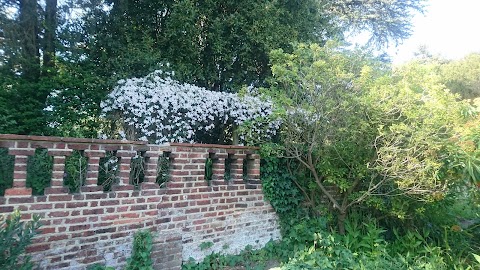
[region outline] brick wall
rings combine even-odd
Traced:
[[[100,263],[122,269],[131,253],[134,232],[142,229],[152,230],[155,236],[152,257],[156,269],[180,269],[182,261],[192,258],[200,260],[212,252],[237,253],[247,245],[260,247],[270,240],[280,238],[276,214],[264,198],[260,183],[260,157],[252,147],[189,144],[151,145],[141,142],[13,135],[0,135],[0,147],[8,149],[10,155],[14,156],[14,178],[12,187],[6,190],[4,197],[0,197],[0,214],[7,214],[18,208],[22,211],[23,219],[29,219],[34,214],[40,215],[42,222],[41,233],[28,248],[28,252],[41,269],[84,269],[89,265]],[[48,154],[53,157],[51,186],[46,188],[43,196],[32,196],[32,190],[26,186],[28,157],[34,155],[36,148],[48,149]],[[87,169],[86,178],[78,193],[72,193],[64,186],[65,160],[75,151],[80,151],[87,159]],[[118,183],[112,186],[111,191],[106,192],[97,184],[100,160],[108,151],[112,151],[118,158]],[[144,156],[144,179],[138,188],[134,186],[130,178],[131,160],[138,152]],[[156,183],[158,159],[167,155],[170,161],[169,181],[160,186]],[[207,158],[213,160],[211,181],[205,180],[205,162]],[[213,247],[201,251],[200,244],[204,242],[213,242]],[[224,180],[225,170],[229,171],[230,181]]]

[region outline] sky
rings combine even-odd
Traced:
[[[420,46],[425,45],[430,53],[449,59],[459,59],[470,53],[475,52],[480,53],[480,0],[428,0],[428,5],[424,14],[419,14],[414,17],[413,22],[413,35],[396,48],[389,48],[388,53],[392,56],[393,63],[400,64],[413,58],[413,54],[417,51]]]

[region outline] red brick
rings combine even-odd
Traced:
[[[158,211],[156,210],[152,210],[142,213],[147,216],[154,216],[158,214]]]
[[[50,244],[42,244],[38,245],[33,245],[29,246],[26,248],[26,252],[31,253],[36,252],[49,250],[50,248]]]
[[[158,196],[157,197],[153,197],[147,198],[147,203],[158,202],[162,201],[162,198]]]
[[[40,234],[45,234],[54,233],[56,232],[56,228],[54,227],[42,227],[38,230],[42,233]]]
[[[119,215],[109,215],[101,217],[102,222],[103,221],[114,220],[119,218]]]
[[[22,156],[33,156],[35,154],[35,150],[33,149],[20,149],[10,148],[8,152],[9,155]]]
[[[180,203],[175,203],[174,206],[175,208],[179,208],[188,206],[188,202],[178,202]]]
[[[14,148],[15,146],[15,142],[13,141],[0,141],[0,148]],[[17,148],[28,148],[28,144],[27,142],[27,146],[23,147],[17,146]],[[17,144],[19,143],[21,142],[17,142]]]
[[[116,212],[127,212],[129,208],[129,206],[122,206],[114,208],[115,210],[116,208]]]
[[[14,208],[13,206],[0,206],[0,213],[9,213],[13,212]]]
[[[130,211],[146,210],[147,209],[147,205],[134,205],[130,206]]]
[[[85,217],[78,217],[80,218],[76,218],[66,219],[65,222],[67,224],[69,224],[82,223],[87,221],[87,218]]]
[[[48,242],[58,241],[68,239],[69,237],[69,235],[68,234],[64,234],[62,235],[56,235],[48,237]]]
[[[139,214],[137,213],[125,213],[120,215],[122,219],[123,218],[138,218],[139,216]]]
[[[171,173],[172,176],[185,176],[191,174],[189,173],[191,172],[187,171],[173,170]]]
[[[196,201],[196,204],[199,205],[206,205],[211,204],[211,201],[209,200],[200,200]]]
[[[31,196],[32,194],[32,189],[30,188],[19,187],[15,188],[12,188],[6,189],[4,195],[5,197],[20,196]],[[14,183],[15,185],[15,180]]]
[[[91,144],[89,149],[92,150],[99,150],[100,149],[100,145],[98,144]]]
[[[69,143],[68,146],[69,149],[80,150],[85,150],[89,148],[89,145],[87,144],[70,143]]]
[[[172,207],[174,205],[171,203],[161,203],[157,205],[157,209],[167,209]]]
[[[48,217],[65,217],[69,216],[69,212],[65,211],[57,211],[53,212],[50,212],[48,215]]]
[[[49,195],[48,198],[49,201],[71,201],[73,197],[72,195]]]
[[[189,153],[188,156],[188,158],[201,158],[206,159],[207,157],[206,153]]]
[[[71,226],[69,227],[69,231],[76,231],[85,230],[91,227],[89,226],[91,225],[85,224],[81,224],[83,225],[77,225]]]
[[[217,212],[208,212],[210,213],[205,213],[204,216],[207,217],[216,217],[217,216]]]
[[[100,201],[100,206],[108,206],[119,205],[119,201],[117,200],[108,200],[106,201]]]
[[[186,209],[185,212],[187,214],[193,213],[197,213],[201,211],[200,210],[199,208],[189,208],[191,209]]]
[[[86,202],[74,202],[68,203],[66,204],[66,208],[75,208],[86,207],[88,206],[88,202],[84,201]]]
[[[63,157],[70,156],[73,152],[73,151],[69,149],[67,150],[55,150],[49,149],[48,151],[48,155],[51,156],[57,157],[58,159],[59,165],[62,159],[59,157]]]
[[[30,210],[37,210],[52,209],[53,205],[51,204],[33,204],[30,206]]]
[[[202,224],[206,223],[206,220],[202,219],[197,220],[193,221],[193,224],[196,225]]]
[[[59,257],[54,257],[50,259],[50,263],[54,263],[58,262],[62,260],[62,256],[57,256]]]
[[[100,215],[104,213],[104,208],[97,208],[91,209],[91,208],[89,209],[84,209],[82,212],[83,215]]]
[[[129,233],[125,232],[119,232],[121,233],[116,233],[112,234],[110,238],[113,239],[115,239],[127,236]]]
[[[86,193],[88,194],[85,194],[85,199],[88,200],[99,200],[104,199],[108,197],[108,194],[106,193],[90,194]],[[92,201],[91,203],[93,203]]]
[[[55,209],[60,209],[65,208],[65,203],[55,203],[54,206]]]

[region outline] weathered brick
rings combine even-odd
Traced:
[[[105,252],[112,253],[114,264],[121,268],[126,262],[126,256],[116,249],[125,245],[131,246],[133,232],[139,229],[150,229],[160,234],[154,238],[157,245],[152,253],[162,258],[155,258],[155,269],[181,269],[182,252],[201,260],[198,245],[206,239],[220,246],[227,241],[232,241],[248,227],[249,238],[260,239],[263,244],[273,235],[278,235],[278,228],[272,206],[264,202],[259,179],[260,165],[258,155],[252,147],[178,144],[163,147],[134,142],[31,136],[24,137],[15,135],[8,140],[23,138],[21,147],[15,142],[18,149],[33,150],[33,146],[48,146],[51,154],[56,155],[51,188],[46,189],[45,196],[33,197],[29,194],[11,194],[8,198],[0,197],[0,212],[10,212],[17,207],[24,210],[23,216],[28,219],[33,213],[41,215],[43,225],[41,234],[35,238],[33,246],[39,251],[31,251],[34,259],[49,254],[44,244],[49,244],[64,255],[47,255],[48,265],[40,269],[84,269],[89,265],[102,261]],[[79,194],[71,195],[63,186],[64,154],[70,154],[72,149],[85,149],[85,156],[89,157],[89,163],[86,183]],[[100,157],[104,156],[107,149],[118,150],[117,156],[124,156],[120,161],[120,169],[121,185],[114,185],[111,192],[104,193],[97,183]],[[145,181],[137,192],[129,182],[130,156],[140,150],[147,152]],[[161,155],[160,151],[171,152],[171,180],[161,188],[155,183],[157,156]],[[26,155],[18,156],[14,174],[17,178],[14,187],[25,189],[26,169]],[[205,159],[210,155],[213,159],[214,179],[209,187],[204,179]],[[227,151],[232,160],[231,173],[233,180],[229,186],[223,179]],[[247,160],[249,183],[243,183],[243,157]],[[182,242],[182,233],[188,233],[189,237]],[[75,265],[71,264],[70,260],[75,261]],[[250,190],[249,185],[256,189]],[[161,252],[154,251],[161,248]]]
[[[49,250],[50,248],[50,244],[41,244],[37,245],[33,245],[29,246],[26,248],[26,252],[31,253],[36,252]]]
[[[119,205],[119,201],[117,200],[108,200],[106,201],[100,201],[100,206],[108,206]]]
[[[5,197],[22,196],[31,196],[32,194],[32,190],[31,188],[17,187],[15,188],[10,188],[5,190]],[[28,199],[32,201],[33,201],[33,197],[32,199]],[[12,198],[10,199],[14,199],[16,198]]]
[[[53,211],[55,212],[50,212],[48,215],[48,217],[66,217],[70,215],[70,212],[66,211]]]
[[[48,198],[48,200],[52,202],[59,201],[71,201],[73,197],[72,195],[49,195]]]

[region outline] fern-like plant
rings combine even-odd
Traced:
[[[24,256],[25,249],[30,244],[38,229],[40,227],[39,216],[35,215],[32,220],[27,222],[21,221],[21,215],[20,211],[16,210],[8,216],[0,216],[0,269],[7,269],[28,270],[33,268],[33,263],[30,262],[30,256]]]

